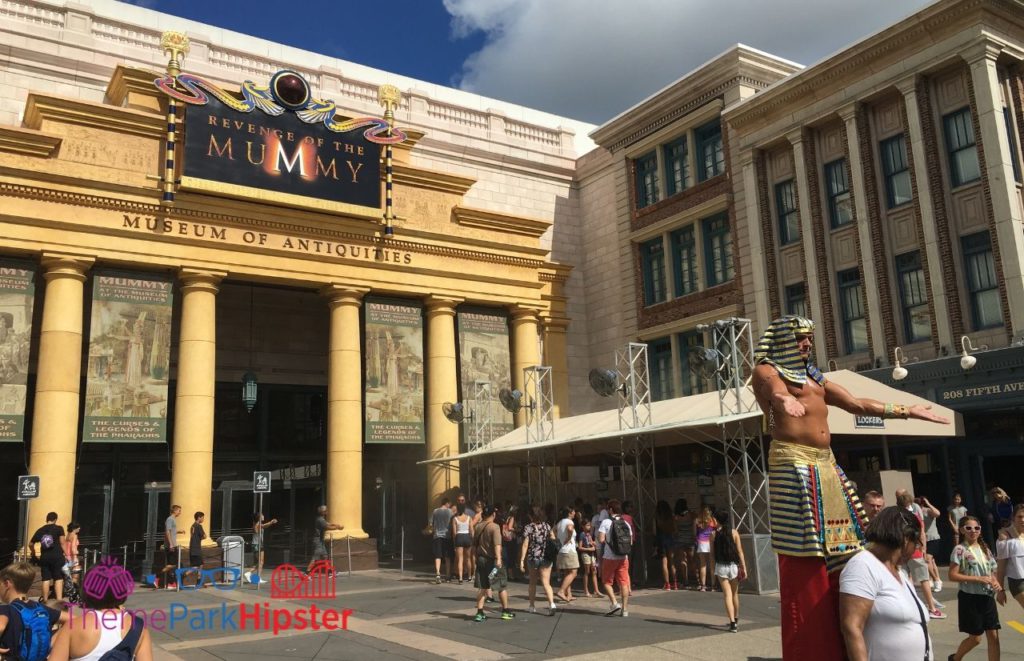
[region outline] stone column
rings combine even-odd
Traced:
[[[173,444],[171,504],[183,507],[178,533],[178,542],[187,546],[189,529],[196,511],[206,513],[207,531],[213,525],[211,505],[213,465],[215,378],[216,368],[216,298],[219,283],[226,273],[185,268],[180,271],[182,307],[177,370]],[[214,546],[216,542],[209,536],[203,546]]]
[[[853,197],[863,272],[862,277],[866,293],[868,322],[872,341],[871,356],[885,356],[889,350],[886,346],[882,326],[881,306],[878,297],[872,294],[879,288],[873,251],[863,162],[856,119],[856,103],[852,103],[839,109],[839,114],[845,125],[849,158],[848,169],[850,176],[850,187]]]
[[[328,414],[326,473],[326,502],[329,521],[342,524],[345,530],[328,532],[328,538],[367,538],[368,534],[362,529],[363,428],[362,355],[360,324],[360,312],[363,296],[369,289],[339,285],[329,285],[320,291],[328,300],[330,311],[327,410]]]
[[[897,82],[897,87],[904,97],[910,150],[915,167],[913,172],[921,217],[921,228],[931,287],[928,293],[936,318],[938,346],[953,347],[954,343],[950,321],[950,313],[947,297],[956,293],[946,291],[944,287],[943,268],[945,261],[939,245],[936,221],[940,216],[936,211],[929,174],[929,157],[922,127],[920,102],[916,88],[916,74]],[[892,359],[893,346],[875,355],[885,356],[887,361]],[[931,112],[931,108],[925,108],[925,112]],[[935,138],[941,140],[941,135]]]
[[[542,320],[544,336],[544,364],[552,367],[553,413],[554,418],[565,417],[569,415],[569,382],[567,344],[567,331],[569,320],[545,316]]]
[[[513,309],[511,320],[512,344],[512,382],[515,389],[525,392],[524,368],[536,366],[540,363],[538,336],[538,324],[537,309],[517,306]],[[526,423],[526,408],[519,410],[515,417],[516,428]]]
[[[426,367],[426,439],[428,459],[454,456],[459,453],[459,426],[445,419],[442,409],[444,402],[458,402],[458,375],[456,367],[456,352],[455,319],[456,307],[461,299],[431,296],[426,301],[427,330]],[[443,495],[459,478],[459,467],[456,463],[427,464],[427,494],[426,509],[428,513],[438,506]],[[465,393],[468,398],[473,393]]]
[[[833,315],[834,310],[823,310],[820,284],[813,266],[816,259],[828,259],[827,255],[816,255],[812,225],[813,219],[811,211],[811,192],[807,174],[803,137],[801,130],[796,130],[786,135],[793,148],[794,169],[797,192],[803,254],[805,280],[808,294],[810,314],[815,323],[814,344],[818,351],[817,358],[819,362],[824,363],[834,356],[825,356],[827,346],[824,331],[826,314]]]
[[[29,474],[40,475],[40,496],[28,503],[28,535],[45,523],[46,513],[56,511],[64,525],[72,518],[77,442],[80,421],[79,408],[82,353],[83,306],[85,273],[95,260],[91,257],[44,253],[42,259],[45,283],[44,305],[41,324],[29,467]]]
[[[749,285],[753,293],[754,309],[750,315],[755,324],[754,335],[765,330],[772,319],[770,305],[768,299],[768,287],[778,287],[777,282],[769,282],[765,260],[766,250],[774,250],[774,246],[766,245],[765,239],[760,223],[760,214],[758,202],[758,191],[756,167],[754,161],[754,150],[750,149],[740,153],[738,163],[742,173],[743,191],[745,198],[744,210],[750,245],[750,257],[751,269]]]
[[[1024,329],[1024,235],[1021,231],[1022,212],[1014,178],[1002,102],[996,61],[1001,51],[998,45],[984,41],[963,55],[970,67],[978,115],[974,119],[978,124],[982,140],[977,149],[984,154],[982,175],[989,187],[995,231],[993,243],[997,242],[1004,280],[1009,316],[1005,321],[1010,328],[1010,336]]]

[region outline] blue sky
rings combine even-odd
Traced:
[[[738,42],[808,65],[928,5],[924,0],[585,0],[396,0],[378,3],[359,3],[343,0],[292,0],[289,4],[264,0],[128,0],[133,4],[434,83],[454,87],[584,121],[603,123]],[[301,8],[301,13],[288,14],[287,7]]]

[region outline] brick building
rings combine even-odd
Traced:
[[[700,68],[591,133],[604,155],[615,193],[614,223],[620,240],[614,276],[622,279],[620,337],[648,342],[654,397],[690,395],[702,382],[688,367],[688,347],[705,343],[695,324],[735,314],[752,318],[756,335],[772,319],[789,312],[816,319],[815,353],[821,366],[874,371],[869,374],[965,412],[967,441],[885,446],[873,442],[836,444],[851,472],[865,475],[889,467],[914,470],[917,490],[944,504],[955,488],[963,490],[971,507],[982,506],[985,486],[1019,484],[1021,448],[1020,345],[1024,340],[1024,254],[1020,136],[1024,126],[1024,7],[1018,1],[939,2],[806,68],[739,46]],[[580,160],[582,212],[588,224],[587,185],[597,157],[591,153]],[[960,369],[962,342],[986,348],[973,371]],[[718,165],[708,148],[708,135],[722,135],[722,177],[706,176]],[[610,342],[593,329],[590,338],[594,362]],[[909,376],[902,382],[890,377],[897,348]],[[731,274],[717,261],[732,245]],[[715,228],[728,227],[719,245]],[[676,158],[679,150],[689,150],[689,161]]]

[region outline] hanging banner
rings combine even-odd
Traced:
[[[172,281],[166,277],[149,274],[107,274],[94,276],[83,432],[83,442],[158,443],[166,441],[170,336],[173,294]]]
[[[35,272],[15,262],[0,261],[0,442],[20,442],[24,440],[24,430],[27,387],[32,330]]]
[[[477,439],[481,443],[486,443],[511,431],[514,427],[512,415],[499,403],[498,394],[501,389],[511,387],[509,330],[507,315],[503,311],[470,308],[459,310],[457,315],[460,353],[460,381],[463,401],[467,403],[474,416],[482,416],[472,425],[463,425],[463,437],[473,429],[488,429],[490,438]],[[479,421],[490,421],[488,426]]]
[[[366,377],[365,382],[365,442],[381,444],[404,443],[425,443],[424,424],[423,313],[421,304],[399,299],[367,298],[365,306]]]

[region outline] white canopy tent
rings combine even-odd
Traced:
[[[722,416],[718,391],[701,394],[651,403],[651,424],[637,429],[619,429],[619,413],[615,409],[556,419],[552,438],[542,443],[527,443],[527,427],[521,426],[473,452],[431,459],[420,463],[446,463],[454,461],[545,450],[554,452],[559,461],[609,452],[618,452],[620,438],[651,435],[656,446],[672,445],[722,440],[722,428],[763,417],[756,405],[751,412]],[[950,419],[953,424],[941,425],[919,420],[896,420],[874,421],[874,426],[858,425],[855,416],[835,407],[829,407],[829,425],[833,435],[924,437],[963,436],[963,419],[957,412],[914,395],[898,390],[849,370],[838,370],[826,373],[826,378],[847,389],[855,396],[910,405],[918,404],[931,405],[933,411]],[[744,403],[753,406],[755,397],[748,386],[744,391]]]

